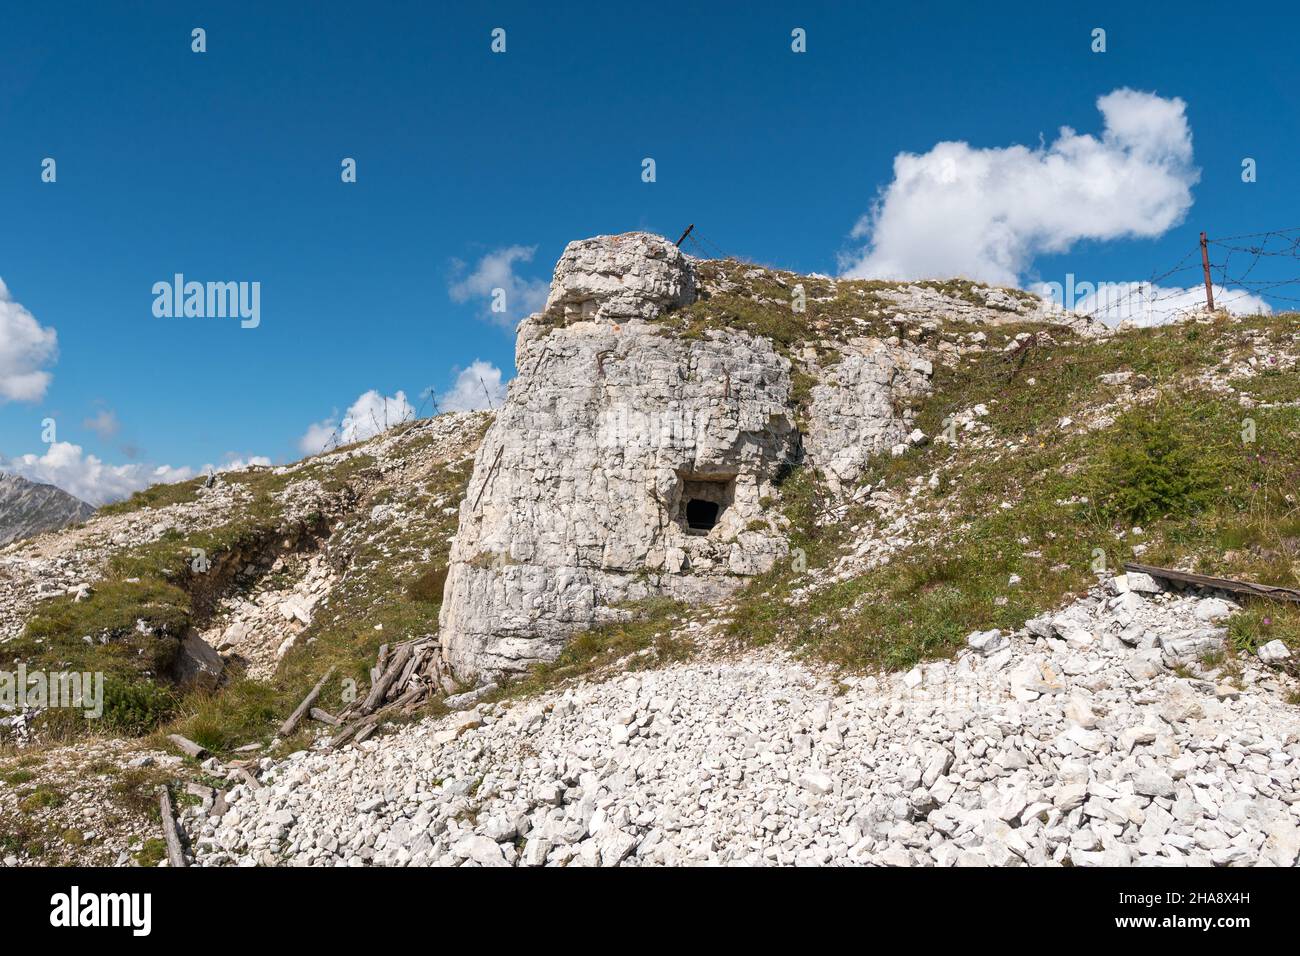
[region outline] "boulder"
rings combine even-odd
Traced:
[[[195,687],[209,691],[215,689],[220,682],[224,669],[224,663],[220,655],[194,631],[190,629],[182,639],[174,666],[176,680],[183,685]]]

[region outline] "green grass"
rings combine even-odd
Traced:
[[[1238,653],[1253,655],[1262,646],[1274,640],[1280,640],[1292,650],[1293,655],[1300,655],[1300,606],[1270,602],[1253,598],[1242,611],[1231,618],[1228,625],[1229,642]]]
[[[761,276],[745,277],[755,266],[735,260],[715,260],[699,263],[702,284],[731,283],[739,288],[702,298],[657,320],[680,337],[699,338],[710,330],[731,329],[771,339],[777,350],[798,363],[806,346],[816,349],[818,363],[824,366],[838,362],[841,354],[827,343],[862,336],[888,337],[896,332],[891,320],[898,307],[883,294],[913,285],[931,289],[953,298],[985,308],[985,300],[974,293],[975,283],[965,280],[898,282],[872,280],[829,280],[769,269]],[[794,287],[803,286],[805,310],[794,312]],[[1020,290],[1004,289],[1007,294],[1024,301],[1036,301],[1033,296]]]
[[[206,478],[197,478],[189,481],[167,484],[157,484],[136,493],[122,501],[102,506],[97,513],[102,516],[126,514],[149,508],[162,508],[170,505],[191,503],[197,499],[199,490]]]
[[[32,670],[104,673],[104,720],[88,721],[79,710],[51,709],[40,716],[39,731],[47,739],[70,739],[91,731],[141,737],[179,718],[201,729],[212,727],[213,717],[230,718],[231,733],[243,733],[253,722],[245,710],[265,717],[269,713],[265,698],[235,677],[230,703],[215,705],[205,696],[176,685],[172,672],[183,635],[192,627],[201,625],[223,596],[235,585],[235,575],[251,558],[273,554],[288,539],[322,534],[327,530],[320,515],[309,515],[301,521],[286,522],[281,496],[292,483],[315,478],[330,492],[342,491],[355,476],[375,463],[370,455],[354,455],[332,463],[313,462],[282,475],[261,468],[223,476],[239,493],[240,505],[228,522],[186,533],[172,530],[154,542],[115,554],[84,602],[64,595],[42,603],[20,635],[4,646],[3,656]],[[189,500],[183,490],[168,486],[148,490],[122,504],[134,507],[155,507]],[[195,553],[201,552],[208,564],[195,566]]]
[[[48,809],[56,808],[62,805],[66,799],[62,793],[45,786],[39,786],[23,797],[19,804],[19,809],[23,812],[29,814]]]
[[[152,837],[146,840],[140,850],[134,854],[134,860],[140,867],[157,867],[166,856],[166,845],[164,839]]]
[[[370,526],[368,515],[372,502],[366,502],[334,529],[332,538],[342,541],[355,531],[359,542],[351,555],[348,571],[332,592],[329,601],[317,606],[312,620],[269,681],[237,676],[216,693],[187,695],[178,705],[176,718],[161,733],[179,732],[218,754],[250,742],[270,740],[281,722],[331,665],[336,668],[334,677],[324,688],[317,705],[336,714],[358,693],[364,694],[379,646],[436,632],[451,534],[455,531],[457,515],[442,512],[462,499],[473,465],[469,459],[444,467],[418,489],[403,489],[403,503],[416,514],[406,527],[394,525]],[[305,745],[314,727],[305,721],[291,739],[283,742],[284,750]]]
[[[1141,560],[1293,586],[1300,567],[1300,409],[1291,406],[1242,410],[1235,398],[1203,389],[1192,378],[1219,365],[1258,334],[1271,341],[1295,343],[1289,318],[1269,317],[1238,324],[1148,329],[1100,342],[1078,339],[1063,329],[1040,330],[1040,346],[1029,349],[1023,365],[1003,359],[1000,345],[1024,327],[985,328],[992,350],[935,373],[935,390],[916,410],[921,428],[934,436],[949,415],[979,403],[987,404],[989,434],[978,439],[960,431],[957,445],[936,442],[896,459],[885,455],[872,462],[862,480],[904,494],[922,480],[915,507],[949,514],[949,520],[921,519],[912,536],[916,542],[879,569],[814,590],[807,601],[792,608],[787,596],[810,581],[800,562],[788,561],[753,582],[739,595],[729,629],[735,636],[757,643],[781,642],[852,669],[905,668],[919,660],[952,654],[972,629],[1014,628],[1039,611],[1058,606],[1096,582],[1098,566],[1113,572],[1144,542]],[[812,572],[826,568],[842,553],[847,527],[875,522],[873,512],[858,505],[828,528],[815,521],[834,504],[811,472],[804,468],[783,484],[780,506],[793,525],[792,542]],[[1098,382],[1099,374],[1130,370],[1158,390],[1148,404],[1115,408],[1109,423],[1090,432],[1059,422],[1110,401],[1120,389]],[[1293,374],[1242,383],[1248,391],[1261,382],[1273,403],[1300,403],[1300,379]],[[1248,414],[1256,423],[1255,441],[1242,442],[1242,419]],[[1273,622],[1291,621],[1290,610],[1272,614]]]

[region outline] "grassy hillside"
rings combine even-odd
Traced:
[[[335,707],[346,678],[365,688],[378,644],[435,632],[442,588],[434,580],[444,567],[459,503],[473,463],[463,456],[447,462],[429,454],[432,439],[418,423],[391,431],[397,464],[379,462],[363,444],[284,470],[256,469],[222,476],[242,501],[228,522],[188,533],[172,530],[153,543],[124,546],[113,554],[85,601],[62,595],[41,604],[19,637],[2,646],[6,659],[25,662],[28,670],[104,672],[106,709],[102,721],[86,721],[78,711],[50,710],[41,715],[36,730],[44,740],[71,739],[88,733],[133,736],[179,732],[218,752],[269,737],[329,665],[336,665],[338,678],[321,697],[321,706]],[[320,548],[327,542],[342,579],[336,591],[320,608],[270,681],[253,680],[231,667],[220,690],[207,692],[178,685],[173,673],[182,634],[209,621],[222,600],[250,592],[278,555]],[[151,488],[109,509],[108,515],[124,515],[194,501],[200,481]],[[402,521],[372,520],[374,509],[400,501]],[[471,451],[487,423],[471,423],[468,439]],[[252,563],[263,569],[250,579],[240,572]],[[196,570],[196,553],[207,562]]]
[[[982,404],[988,410],[973,430],[956,429],[956,442],[933,441],[898,458],[880,457],[862,481],[905,501],[915,516],[908,545],[885,566],[836,581],[830,573],[846,545],[881,523],[875,510],[859,503],[830,524],[817,519],[834,505],[807,469],[786,483],[782,503],[797,529],[795,546],[807,552],[807,572],[787,566],[752,584],[739,602],[730,630],[750,642],[788,641],[819,656],[854,667],[905,667],[922,658],[951,653],[971,630],[1016,627],[1027,617],[1062,603],[1140,552],[1140,561],[1288,586],[1300,585],[1300,378],[1293,364],[1300,342],[1295,315],[1131,331],[1106,340],[1083,340],[1065,330],[1007,326],[988,330],[988,350],[935,372],[935,390],[918,408],[918,422],[927,435],[942,436],[948,417]],[[1240,652],[1277,637],[1300,649],[1300,611],[1273,605],[1251,609],[1233,633]],[[1038,343],[1011,360],[1002,350],[1011,336],[1036,331]]]

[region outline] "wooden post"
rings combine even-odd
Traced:
[[[1207,304],[1207,310],[1212,313],[1215,308],[1214,304],[1209,260],[1208,253],[1208,242],[1206,233],[1203,230],[1200,235],[1200,243],[1206,292]]]
[[[694,228],[694,224],[692,222],[686,229],[675,245],[679,248],[682,243],[690,234]]]
[[[184,855],[178,827],[176,823],[169,793],[166,786],[162,786],[159,791],[160,807],[166,852],[169,867],[176,868],[186,868],[187,864]]]
[[[325,684],[334,672],[335,668],[332,664],[327,671],[288,718],[284,721],[279,730],[279,736],[284,737],[292,733],[304,715],[308,713],[317,698],[320,694]]]

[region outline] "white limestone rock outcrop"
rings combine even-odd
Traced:
[[[686,257],[676,246],[661,237],[646,233],[633,232],[616,236],[603,236],[569,243],[557,264],[551,289],[543,314],[546,319],[563,321],[598,320],[621,322],[636,319],[654,319],[664,310],[691,303],[695,297],[695,279]]]
[[[491,679],[557,657],[568,635],[624,614],[616,605],[660,595],[696,602],[721,600],[747,577],[767,571],[788,551],[783,516],[766,505],[779,497],[777,484],[796,464],[811,464],[835,494],[852,487],[872,456],[924,441],[907,410],[929,389],[936,353],[924,343],[901,336],[823,340],[823,331],[809,327],[807,349],[730,327],[725,317],[711,325],[707,307],[686,323],[664,321],[669,314],[726,289],[701,286],[693,261],[661,236],[633,233],[572,242],[560,257],[545,309],[520,323],[516,346],[517,377],[476,459],[452,551],[440,622],[443,654],[461,680]],[[800,376],[812,379],[811,388],[796,396],[792,383]]]
[[[839,493],[845,485],[858,479],[870,457],[904,443],[912,427],[911,418],[896,411],[902,400],[927,393],[934,365],[922,350],[908,344],[892,345],[877,339],[854,339],[849,342],[838,362],[818,371],[819,383],[812,388],[805,448],[809,461],[816,466],[834,492]]]
[[[647,320],[694,288],[688,261],[665,239],[641,235],[571,243],[558,268],[551,304],[566,303],[562,327],[551,328],[548,312],[525,319],[519,334],[518,375],[478,453],[451,556],[441,620],[444,650],[456,675],[466,679],[515,671],[557,655],[567,635],[623,613],[613,606],[657,594],[693,601],[717,601],[747,576],[767,570],[787,548],[782,534],[765,515],[762,500],[774,493],[773,482],[798,454],[799,437],[790,410],[790,365],[767,340],[727,331],[691,340],[664,335]],[[620,284],[608,273],[616,265],[633,278]],[[642,258],[627,262],[630,248]]]

